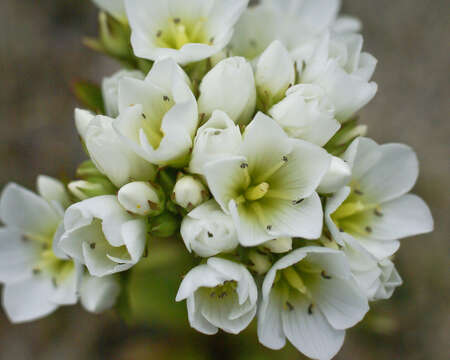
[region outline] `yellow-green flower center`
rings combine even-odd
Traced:
[[[197,19],[195,22],[185,20],[179,17],[175,17],[167,20],[167,23],[165,27],[158,30],[155,35],[156,37],[156,43],[159,47],[180,50],[185,44],[192,43],[211,44],[215,41],[213,37],[208,38],[205,29],[206,19],[202,18]]]
[[[222,299],[235,293],[237,288],[237,282],[233,280],[229,280],[224,282],[224,283],[213,288],[208,288],[206,289],[209,294],[210,297],[213,298]]]

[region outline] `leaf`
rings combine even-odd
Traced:
[[[93,83],[86,81],[81,80],[79,81],[75,81],[73,85],[73,91],[76,97],[81,104],[88,109],[99,114],[105,114],[104,102],[101,90],[99,86]]]

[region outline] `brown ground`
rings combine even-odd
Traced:
[[[436,230],[433,234],[404,241],[396,263],[406,283],[390,301],[377,304],[376,317],[370,331],[361,328],[350,331],[345,346],[337,359],[344,360],[400,359],[417,360],[427,359],[446,360],[450,351],[448,337],[450,332],[449,311],[450,295],[448,271],[449,247],[449,185],[450,89],[449,75],[450,3],[446,0],[344,0],[344,12],[360,17],[364,23],[365,47],[380,60],[375,77],[380,89],[376,98],[361,114],[364,122],[370,125],[370,136],[381,142],[405,142],[415,148],[421,161],[421,175],[415,191],[429,203],[435,218]],[[13,180],[32,188],[36,174],[43,173],[55,176],[71,175],[75,166],[83,157],[73,126],[72,111],[76,103],[69,90],[72,79],[83,78],[97,80],[115,70],[114,63],[83,48],[80,43],[82,36],[95,33],[95,10],[88,1],[28,0],[1,0],[0,5],[0,181],[0,187]],[[167,346],[163,344],[157,330],[129,328],[107,315],[98,317],[90,315],[77,308],[61,310],[51,317],[28,325],[13,326],[0,314],[0,360],[105,359],[170,359]],[[218,359],[236,358],[227,354],[224,342],[237,341],[224,336],[209,342]],[[201,348],[204,337],[193,335],[191,341]],[[278,353],[263,351],[264,356],[275,359]],[[174,342],[187,342],[172,334]]]

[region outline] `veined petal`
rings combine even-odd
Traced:
[[[352,179],[358,180],[362,178],[376,163],[380,161],[381,156],[381,152],[380,147],[376,142],[368,138],[362,137],[356,139],[352,142],[343,156],[344,161],[348,163],[352,169]]]
[[[218,332],[218,328],[205,319],[205,318],[198,309],[198,307],[195,301],[196,295],[194,295],[187,298],[187,303],[189,323],[190,323],[191,327],[200,332],[207,335],[213,335]]]
[[[234,156],[226,159],[214,161],[206,164],[204,168],[204,173],[210,190],[216,200],[225,212],[229,214],[229,208],[228,208],[230,200],[237,198],[240,195],[239,192],[248,186],[245,176],[245,174],[248,170],[244,164],[248,164],[246,157]]]
[[[23,281],[12,284],[5,285],[3,290],[2,303],[6,313],[11,322],[16,323],[21,323],[39,319],[48,315],[57,309],[58,305],[49,300],[54,291],[54,288],[51,279],[41,275],[37,275]]]
[[[377,163],[369,170],[365,174],[359,181],[361,189],[368,198],[379,203],[391,200],[405,194],[410,191],[416,182],[418,175],[419,167],[416,155],[410,147],[402,144],[386,144],[380,146],[381,153],[381,157]]]
[[[51,238],[61,220],[61,216],[58,213],[50,204],[50,203],[32,192],[16,184],[12,183],[6,186],[1,194],[0,203],[0,219],[8,226],[23,230],[26,234],[37,235],[47,238]]]
[[[373,238],[365,237],[356,237],[356,240],[370,253],[377,259],[380,260],[386,259],[396,253],[400,246],[400,242],[398,240],[388,241],[378,240]]]
[[[342,330],[337,330],[332,327],[318,308],[314,307],[311,314],[309,310],[311,303],[303,296],[298,296],[289,299],[293,308],[292,311],[284,309],[281,313],[284,333],[291,343],[301,352],[312,359],[325,360],[329,360],[333,358],[342,346],[346,332]]]
[[[351,327],[363,319],[369,308],[367,299],[351,282],[335,278],[329,279],[321,279],[310,285],[310,288],[316,303],[329,322],[334,328],[343,330]]]
[[[258,338],[260,343],[269,348],[275,350],[283,348],[286,342],[286,338],[283,330],[281,318],[281,310],[283,306],[281,296],[276,291],[272,291],[267,299],[263,299],[258,312]]]
[[[322,231],[323,215],[320,199],[316,192],[298,204],[293,204],[296,201],[271,198],[272,199],[262,199],[260,202],[267,224],[260,224],[266,226],[269,234],[274,238],[286,236],[289,237],[299,237],[307,239],[315,239],[319,238]]]
[[[271,189],[277,192],[270,197],[277,197],[294,201],[300,200],[310,196],[316,189],[319,185],[322,179],[327,172],[331,162],[331,156],[323,149],[317,146],[302,140],[291,140],[293,150],[287,155],[287,163],[276,172],[268,179]],[[260,144],[264,145],[265,141]],[[266,146],[268,151],[270,148]]]
[[[211,268],[207,265],[200,265],[188,271],[189,272],[184,278],[181,284],[176,297],[176,302],[181,301],[190,297],[198,288],[203,287],[208,287],[212,288],[224,282],[227,278],[220,273]]]
[[[264,177],[265,173],[276,165],[283,162],[283,157],[291,152],[293,146],[288,137],[277,123],[272,119],[263,113],[259,112],[252,121],[246,128],[243,136],[242,153],[248,160],[249,172],[255,182],[265,181]]]
[[[32,270],[39,258],[40,247],[38,243],[24,239],[20,230],[12,228],[0,228],[0,282],[7,284],[22,281],[32,276]]]

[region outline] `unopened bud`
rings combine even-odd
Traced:
[[[271,251],[270,252],[279,254],[281,253],[285,253],[291,250],[292,250],[292,238],[288,237],[280,237],[280,238],[266,242],[262,246],[267,249]]]
[[[261,253],[255,250],[251,250],[249,254],[249,259],[251,262],[249,269],[250,269],[260,275],[262,275],[268,272],[272,265],[270,260],[268,256]]]
[[[190,210],[196,207],[204,202],[209,199],[209,194],[205,186],[198,180],[191,176],[183,176],[177,181],[173,190],[172,199],[175,203],[184,208]]]
[[[111,195],[116,193],[116,188],[107,179],[99,178],[94,182],[84,180],[74,181],[68,184],[68,188],[70,192],[73,196],[79,200],[85,200],[93,197],[105,195]]]
[[[103,12],[100,12],[99,17],[99,24],[100,42],[104,49],[110,54],[119,58],[127,58],[132,56],[130,42],[130,29],[128,25],[121,22]]]
[[[104,175],[99,171],[95,165],[91,160],[86,160],[88,161],[85,161],[77,168],[76,173],[77,178],[88,180],[92,178],[104,177]]]
[[[180,225],[180,221],[177,216],[168,212],[166,212],[158,216],[149,218],[149,232],[151,236],[162,237],[162,238],[169,237],[175,234],[179,229]]]
[[[340,129],[334,136],[325,146],[326,150],[333,155],[338,156],[345,152],[348,147],[352,141],[356,138],[361,136],[365,136],[367,132],[367,125],[358,125],[357,118],[342,125]]]
[[[118,198],[121,205],[128,211],[135,214],[143,216],[155,216],[159,215],[164,211],[165,205],[165,196],[160,186],[156,184],[154,185],[148,182],[133,182],[123,186],[119,191]]]

